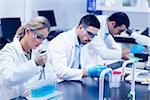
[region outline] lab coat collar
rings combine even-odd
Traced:
[[[74,38],[75,36],[75,46],[78,47],[83,47],[85,45],[81,43],[80,43],[78,38],[76,34],[76,28],[74,27],[73,29],[75,32],[74,36],[75,34]]]
[[[106,21],[106,25],[105,30],[105,36],[108,36],[110,34],[107,23],[107,19]]]
[[[73,28],[74,33],[74,37],[73,35],[75,42],[75,46],[78,46],[76,47],[80,46],[78,38],[76,34],[76,27]]]
[[[17,39],[16,35],[13,40],[14,44],[17,48],[16,48],[19,54],[24,54],[24,52],[22,48],[20,42],[18,37]]]
[[[107,23],[107,19],[105,23],[106,27],[104,29],[104,33],[103,37],[104,41],[109,35],[113,35],[109,32],[109,29]]]
[[[75,46],[80,46],[79,41],[76,35],[75,40]]]

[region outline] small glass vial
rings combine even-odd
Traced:
[[[119,71],[113,71],[112,77],[111,86],[113,88],[119,88],[120,87],[121,79],[121,72]]]

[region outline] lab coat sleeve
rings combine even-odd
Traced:
[[[32,60],[18,64],[14,63],[16,59],[11,55],[11,51],[3,51],[5,52],[1,52],[0,55],[1,55],[0,58],[0,85],[2,86],[9,87],[7,88],[17,85],[22,84],[27,81],[33,76],[39,72],[39,71],[34,61],[35,60]]]
[[[118,46],[115,42],[115,41],[110,42],[112,41],[106,42],[111,44],[106,44],[102,38],[100,37],[95,37],[93,41],[91,43],[88,48],[91,49],[93,49],[96,53],[97,51],[98,56],[99,54],[101,58],[105,60],[116,60],[121,59],[122,55],[122,51],[121,47]],[[114,45],[116,46],[113,46]]]
[[[93,66],[94,66],[101,63],[102,61],[103,60],[99,61],[101,60],[97,61],[98,57],[97,53],[92,49],[88,48],[90,44],[87,44],[81,48],[80,58],[80,62],[81,68],[87,68]]]
[[[109,34],[104,41],[106,45],[109,49],[120,50],[122,49],[121,46],[119,46],[112,36],[113,35]]]
[[[49,52],[51,56],[51,60],[53,61],[48,61],[53,63],[51,64],[53,67],[56,74],[59,79],[64,80],[81,80],[81,79],[83,75],[83,71],[84,70],[80,69],[71,68],[72,66],[70,68],[68,60],[66,59],[68,59],[68,55],[71,55],[69,54],[70,52],[70,46],[67,46],[70,44],[66,43],[61,43],[61,45],[58,45],[58,42],[57,44],[53,43],[50,43],[48,47],[48,52]]]

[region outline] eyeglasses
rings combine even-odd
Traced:
[[[34,33],[34,37],[38,39],[45,40],[47,38],[45,37],[44,37],[41,35],[42,34],[35,30],[31,32],[33,32]]]
[[[84,26],[84,28],[90,37],[91,38],[93,39],[96,35],[97,37],[97,34],[95,33],[89,32]]]

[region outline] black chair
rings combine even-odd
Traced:
[[[8,42],[6,39],[2,38],[0,38],[0,51]]]
[[[11,42],[13,40],[14,36],[15,35],[17,30],[21,25],[21,21],[19,17],[15,17],[17,18],[1,18],[1,24],[2,34],[3,38],[7,40],[9,42]]]
[[[50,41],[58,35],[63,32],[65,31],[58,30],[56,31],[52,31],[48,34],[47,39],[49,41]]]

